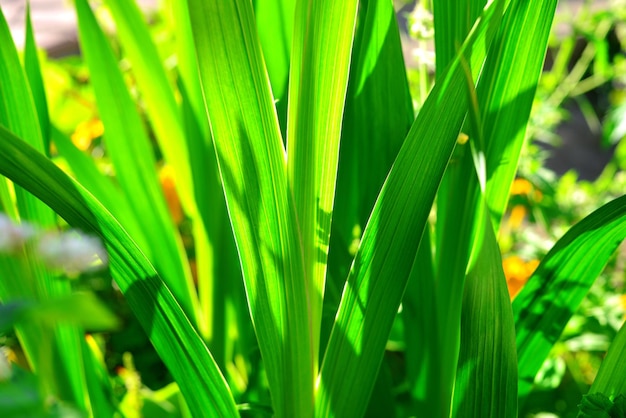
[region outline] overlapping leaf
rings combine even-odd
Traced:
[[[194,324],[197,324],[197,299],[188,264],[184,257],[182,244],[167,208],[158,180],[152,148],[135,105],[130,95],[117,65],[117,61],[86,0],[76,0],[76,8],[78,19],[79,33],[85,59],[89,67],[91,80],[96,96],[99,113],[105,127],[105,139],[108,145],[108,153],[114,165],[120,185],[127,199],[133,202],[132,208],[150,247],[151,260],[171,288],[179,302]]]
[[[268,78],[264,67],[251,3],[246,0],[228,2],[195,0],[188,2],[205,102],[212,133],[231,223],[239,252],[250,310],[261,352],[266,367],[275,415],[281,417],[308,417],[313,411],[314,366],[317,360],[311,317],[311,289],[306,274],[292,194],[288,186],[286,158]]]
[[[317,416],[360,416],[371,391],[371,385],[341,385],[341,381],[373,382],[380,362],[390,327],[400,303],[437,188],[453,148],[467,108],[467,96],[463,91],[465,76],[458,57],[429,96],[411,129],[386,180],[367,225],[345,287],[336,322],[332,331],[320,373],[316,412]],[[499,17],[494,15],[496,7],[489,7],[459,54],[472,63],[472,68],[479,68],[486,55],[490,30],[498,25]]]
[[[578,223],[563,236],[544,258],[525,286],[513,302],[513,306],[517,335],[517,344],[520,382],[519,387],[520,404],[522,404],[532,388],[534,378],[567,323],[617,247],[626,236],[626,195],[606,204]]]
[[[159,354],[180,386],[192,413],[197,416],[214,415],[229,417],[237,415],[235,404],[228,388],[219,370],[202,340],[164,282],[133,241],[106,209],[83,188],[71,179],[46,158],[4,128],[0,127],[0,174],[5,175],[35,195],[57,212],[72,226],[99,234],[105,243],[109,254],[111,270],[116,281]]]

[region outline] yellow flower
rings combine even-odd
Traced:
[[[95,117],[91,119],[80,123],[74,132],[71,136],[72,141],[76,147],[83,151],[88,150],[93,140],[103,135],[104,131],[104,127],[101,121]]]
[[[527,262],[518,256],[511,256],[503,259],[503,268],[507,282],[507,286],[512,300],[519,292],[533,273],[539,264],[539,260],[532,260]]]
[[[512,209],[508,221],[509,227],[512,229],[516,229],[520,227],[525,217],[527,212],[526,208],[522,205],[515,205]]]
[[[520,178],[516,178],[513,183],[511,188],[510,195],[528,195],[532,192],[533,188],[532,184],[527,180]]]
[[[174,171],[172,167],[168,165],[164,165],[159,172],[159,178],[169,210],[175,223],[178,224],[182,221],[184,217],[182,208],[178,194],[176,190],[174,179]]]

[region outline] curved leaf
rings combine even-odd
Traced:
[[[149,244],[152,262],[162,276],[193,323],[197,326],[197,297],[180,237],[168,211],[165,199],[159,184],[153,150],[139,114],[127,88],[110,45],[99,26],[86,0],[76,0],[79,35],[83,54],[90,71],[90,77],[95,93],[99,113],[105,128],[104,136],[107,146],[107,152],[114,165],[118,181],[127,199],[132,202],[131,206]]]
[[[492,27],[497,27],[500,17],[492,5],[486,9],[479,24],[475,26],[459,55],[430,94],[412,127],[385,182],[368,222],[345,287],[337,316],[326,351],[319,376],[316,409],[316,416],[359,417],[364,412],[383,354],[388,335],[402,297],[439,183],[455,144],[463,119],[468,108],[467,96],[464,92],[465,78],[460,56],[471,62],[473,69],[478,69],[485,58]],[[359,385],[346,385],[345,381],[362,383]]]
[[[626,379],[623,378],[626,376],[626,324],[625,322],[610,346],[591,387],[588,393],[601,393],[609,397],[613,400],[620,395],[626,396]]]
[[[616,249],[626,236],[626,195],[603,206],[585,218],[569,230],[555,245],[546,256],[513,302],[513,309],[516,324],[519,372],[519,390],[520,406],[531,390],[535,376],[562,332],[565,326]]]
[[[228,417],[237,416],[236,406],[222,375],[202,340],[163,281],[133,241],[110,214],[88,191],[72,180],[49,160],[0,125],[0,174],[5,175],[32,193],[52,208],[70,224],[81,229],[97,233],[105,243],[108,251],[112,274],[134,313],[177,382],[194,416],[218,415]]]

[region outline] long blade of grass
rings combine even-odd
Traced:
[[[60,325],[54,328],[43,326],[23,340],[27,352],[31,353],[30,359],[40,374],[43,384],[50,393],[74,404],[81,410],[86,412],[90,410],[90,400],[85,385],[81,345],[82,331],[72,326]],[[31,90],[24,70],[21,66],[6,20],[0,10],[0,91],[0,124],[28,140],[30,144],[38,150],[44,153],[45,147]],[[42,301],[57,297],[67,296],[71,291],[70,285],[67,281],[57,280],[36,256],[32,248],[27,246],[24,254],[32,261],[27,267],[22,265],[18,275],[7,277],[8,294],[18,295]],[[21,221],[29,221],[40,227],[51,228],[56,226],[56,217],[53,211],[20,187],[15,187],[16,204]],[[41,340],[50,341],[49,347],[42,349]],[[22,282],[26,282],[28,291],[24,294],[24,286]]]
[[[626,374],[626,322],[620,329],[610,346],[591,387],[588,393],[602,393],[612,399],[620,395],[626,396],[626,379],[623,378]]]
[[[256,0],[254,3],[256,20],[259,33],[259,38],[261,43],[273,94],[276,99],[276,107],[282,134],[286,138],[287,118],[288,88],[292,41],[295,13],[296,0]]]
[[[90,70],[90,75],[96,96],[99,113],[105,127],[105,138],[109,155],[114,165],[118,179],[127,199],[133,202],[132,207],[151,246],[152,262],[174,293],[177,299],[194,324],[198,324],[197,311],[197,298],[188,264],[185,259],[181,241],[168,211],[162,191],[158,182],[153,151],[137,110],[125,84],[110,46],[100,28],[86,0],[76,0],[79,34],[84,56]]]
[[[521,406],[532,389],[534,378],[571,317],[606,264],[609,258],[626,236],[626,195],[606,204],[585,218],[569,230],[556,244],[546,256],[513,302],[513,310],[516,324],[519,373],[519,402]]]
[[[455,58],[459,49],[487,2],[486,0],[458,2],[453,4],[446,0],[432,0],[435,34],[435,57],[436,63],[435,67],[437,80],[443,75],[445,69]]]
[[[92,159],[73,144],[71,140],[52,125],[51,130],[51,137],[60,155],[65,158],[77,181],[105,206],[110,213],[118,220],[141,249],[148,259],[152,257],[150,246],[130,206],[130,202],[125,198],[123,193],[110,178],[102,174]]]
[[[28,2],[26,12],[26,34],[24,48],[24,68],[32,92],[32,96],[34,101],[41,131],[41,136],[44,144],[43,149],[49,154],[50,130],[50,125],[47,101],[36,47],[30,12],[30,4]]]
[[[507,201],[499,199],[495,204],[489,198],[495,193],[508,192],[515,172],[536,87],[541,70],[548,36],[557,1],[520,1],[514,0],[509,2],[500,28],[495,38],[476,89],[473,80],[469,75],[466,90],[472,104],[467,132],[471,135],[469,144],[457,148],[438,198],[438,219],[442,219],[438,244],[439,310],[441,319],[442,373],[444,384],[450,391],[456,367],[457,353],[459,349],[458,326],[460,320],[464,279],[471,254],[476,254],[476,232],[485,229],[478,224],[483,220],[483,192],[491,213],[491,218],[496,230]],[[506,171],[501,170],[503,166],[509,167]]]
[[[331,253],[329,257],[329,281],[325,287],[336,288],[335,294],[325,295],[325,305],[329,296],[337,299],[335,310],[355,251],[347,257],[339,258],[339,251],[348,251],[352,241],[359,239],[381,187],[414,118],[398,28],[392,4],[386,1],[362,1],[353,49],[349,83],[342,127],[336,195],[333,211],[333,229],[331,237]]]
[[[434,87],[412,127],[385,182],[367,225],[345,287],[336,322],[331,334],[319,377],[316,410],[317,416],[361,416],[372,386],[364,382],[373,382],[379,366],[389,330],[402,297],[437,188],[453,148],[467,108],[467,95],[463,94],[464,73],[458,57],[447,70],[445,76]],[[474,69],[480,68],[490,42],[489,35],[500,22],[494,5],[489,6],[461,50]],[[344,385],[342,381],[359,381],[361,385]]]
[[[478,86],[478,96],[487,98],[479,104],[484,117],[483,124],[483,134],[486,139],[485,146],[487,178],[486,191],[487,203],[491,213],[494,226],[497,232],[508,201],[510,188],[515,176],[537,85],[543,66],[551,28],[556,9],[557,0],[546,1],[511,1],[503,23],[506,30],[501,32],[496,39],[497,54],[487,61],[484,72],[485,82]]]
[[[187,2],[175,0],[171,2],[172,19],[177,45],[179,80],[183,116],[189,145],[193,176],[203,181],[195,181],[196,203],[204,225],[194,221],[195,256],[200,302],[207,327],[206,338],[213,356],[223,370],[229,370],[225,363],[234,359],[238,353],[246,355],[258,349],[249,314],[239,260],[217,166],[216,157],[204,105],[193,36]],[[203,234],[208,234],[208,238],[203,238]]]
[[[313,343],[313,325],[311,321],[311,292],[305,272],[292,197],[287,181],[286,158],[267,74],[264,67],[251,4],[248,0],[239,0],[230,2],[193,0],[188,3],[207,112],[212,132],[231,223],[239,252],[250,310],[268,378],[275,415],[279,417],[309,417],[313,410],[314,365],[317,355]]]
[[[209,342],[210,348],[218,364],[223,367],[228,346],[236,342],[231,338],[226,338],[226,329],[232,329],[232,324],[225,324],[227,308],[231,294],[229,289],[237,289],[232,297],[237,306],[244,306],[240,316],[240,324],[249,323],[244,293],[242,287],[241,273],[231,228],[229,224],[224,196],[219,177],[215,153],[205,112],[192,31],[187,2],[175,0],[170,2],[173,30],[176,38],[181,106],[194,182],[194,192],[198,213],[193,223],[197,285],[204,324],[203,337]],[[230,277],[228,281],[221,280],[220,277]]]
[[[195,216],[194,188],[187,142],[185,134],[180,110],[176,102],[173,91],[158,53],[150,35],[147,25],[138,6],[135,1],[121,0],[107,0],[106,3],[116,24],[117,36],[126,56],[130,62],[135,75],[138,88],[143,96],[146,112],[158,142],[167,162],[172,166],[177,189],[184,207],[188,213]]]
[[[113,276],[136,316],[170,371],[179,385],[194,416],[237,416],[237,410],[229,390],[210,353],[169,289],[131,238],[110,214],[90,193],[55,166],[52,162],[4,128],[0,126],[0,174],[5,175],[32,193],[52,208],[72,226],[98,234],[106,244]]]
[[[343,119],[337,178],[328,261],[328,275],[325,286],[321,341],[321,352],[323,353],[333,324],[345,282],[362,232],[382,185],[414,118],[399,32],[392,3],[384,0],[361,1],[350,67],[350,76]],[[388,368],[381,369],[368,409],[369,416],[376,416],[376,411],[388,407],[381,399],[389,399],[394,388],[384,379],[390,379]],[[412,324],[404,329],[413,331],[416,327]]]
[[[309,290],[313,325],[312,330],[314,351],[318,352],[331,222],[335,192],[342,118],[347,85],[358,2],[354,0],[337,1],[331,0],[313,1],[297,1],[289,85],[289,101],[287,135],[287,166],[290,185],[294,196],[304,255],[305,277],[310,281]],[[317,374],[317,355],[314,368]]]
[[[482,211],[484,229],[475,262],[468,272],[464,291],[461,326],[459,366],[454,393],[454,410],[452,415],[456,417],[517,417],[517,369],[513,315],[501,261],[500,250],[486,212]]]

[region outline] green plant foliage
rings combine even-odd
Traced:
[[[83,0],[75,0],[83,63],[66,72],[88,87],[64,100],[47,90],[49,62],[39,60],[29,23],[23,65],[20,61],[3,18],[0,27],[0,175],[0,209],[15,225],[62,229],[68,226],[99,236],[108,252],[109,271],[68,278],[37,261],[35,247],[14,227],[4,232],[11,250],[0,255],[0,341],[14,357],[0,365],[0,405],[9,416],[65,416],[75,409],[85,416],[223,417],[252,416],[301,417],[423,416],[448,417],[515,417],[566,325],[624,237],[624,196],[605,204],[568,231],[546,255],[522,292],[510,303],[499,235],[506,229],[506,208],[520,159],[557,1],[497,0],[490,2],[433,2],[436,68],[432,81],[422,67],[418,111],[413,106],[393,3],[387,0],[171,0],[147,23],[135,1],[106,0],[106,15]],[[581,416],[611,416],[623,409],[624,328],[616,335],[590,394],[582,399]],[[149,365],[163,372],[163,387],[150,389],[141,354],[115,348],[113,329],[121,324],[128,327],[133,314],[147,336],[134,335],[125,347],[150,343],[166,367]],[[62,101],[88,102],[89,116],[103,127],[80,145],[68,124],[49,109],[52,96],[66,115],[77,107]],[[39,341],[54,341],[55,356],[47,356]],[[116,23],[114,33],[104,31],[107,16]],[[597,72],[608,73],[607,65],[596,65]]]

